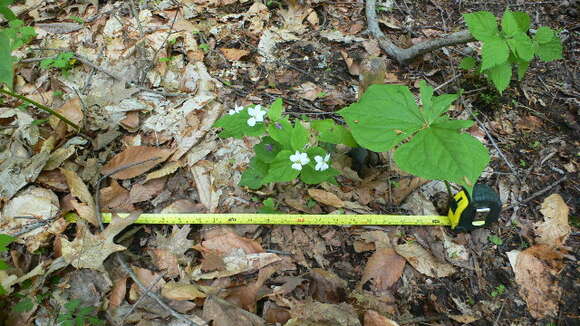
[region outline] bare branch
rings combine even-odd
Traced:
[[[368,30],[379,43],[380,47],[391,57],[395,59],[400,64],[405,64],[415,58],[424,54],[443,47],[471,42],[475,40],[469,32],[470,31],[465,30],[450,34],[442,38],[425,41],[406,49],[401,48],[395,45],[380,29],[376,14],[376,0],[366,0],[366,13]]]

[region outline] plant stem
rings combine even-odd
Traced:
[[[48,113],[55,116],[68,125],[72,127],[80,133],[81,129],[78,125],[74,123],[59,113],[48,107],[24,96],[6,89],[0,88],[0,93],[2,93],[19,99],[35,106],[42,110],[46,111]]]

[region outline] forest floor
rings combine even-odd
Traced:
[[[255,1],[245,0],[114,1],[20,0],[11,8],[38,36],[16,52],[15,90],[57,111],[84,128],[82,137],[55,118],[4,96],[0,111],[1,233],[17,236],[2,255],[9,268],[0,271],[0,282],[7,293],[1,297],[0,325],[66,325],[63,320],[80,320],[79,325],[235,325],[579,325],[579,316],[578,149],[580,144],[578,68],[578,1],[470,0],[378,1],[378,18],[382,31],[402,48],[466,28],[461,14],[487,9],[499,18],[507,8],[530,14],[533,28],[544,25],[560,31],[565,58],[549,63],[534,61],[522,82],[514,80],[501,96],[482,75],[458,68],[464,54],[478,55],[482,45],[476,42],[435,50],[403,66],[388,58],[366,29],[365,1]],[[358,100],[359,73],[366,59],[379,57],[388,64],[384,83],[408,85],[416,95],[422,79],[442,93],[464,92],[449,112],[454,118],[478,120],[467,132],[484,142],[493,159],[479,181],[497,190],[504,206],[497,224],[460,235],[445,227],[415,226],[379,226],[175,225],[131,224],[131,220],[115,220],[101,232],[96,212],[249,213],[274,209],[283,213],[320,214],[447,214],[447,195],[444,184],[402,174],[384,154],[358,176],[344,151],[333,158],[338,184],[306,185],[300,182],[273,184],[254,191],[238,185],[242,173],[247,167],[257,139],[221,139],[212,124],[223,114],[238,105],[269,104],[282,97],[288,116],[341,120],[335,112]],[[143,160],[150,160],[120,172],[96,185],[102,176]]]

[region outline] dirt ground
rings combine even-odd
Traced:
[[[481,51],[477,42],[436,50],[404,66],[387,57],[366,30],[365,1],[258,1],[212,0],[168,1],[18,1],[19,17],[37,30],[38,37],[19,51],[15,86],[21,93],[70,115],[78,118],[91,142],[86,142],[55,120],[33,126],[39,142],[31,143],[32,130],[22,131],[16,150],[15,134],[2,129],[2,159],[19,151],[32,161],[52,134],[61,153],[25,188],[1,204],[0,229],[15,235],[29,224],[9,217],[9,210],[27,201],[27,214],[51,219],[49,224],[19,236],[3,257],[12,267],[0,279],[12,292],[2,297],[4,325],[56,325],[65,303],[79,298],[84,306],[98,307],[91,315],[110,325],[187,325],[179,316],[195,315],[213,325],[579,325],[578,206],[580,187],[577,173],[579,152],[578,1],[542,1],[400,0],[379,2],[379,21],[383,32],[401,48],[465,28],[461,14],[485,9],[500,17],[506,8],[530,14],[533,28],[548,26],[561,32],[565,59],[547,63],[534,60],[523,82],[514,81],[501,96],[483,76],[458,68],[463,55]],[[446,227],[396,226],[391,227],[242,225],[232,226],[111,225],[102,234],[91,220],[91,209],[107,211],[255,213],[269,197],[283,213],[357,213],[406,214],[447,213],[445,185],[405,175],[390,163],[386,152],[359,177],[344,154],[340,165],[351,172],[337,177],[338,185],[309,186],[299,182],[283,183],[252,190],[236,185],[249,161],[255,140],[220,139],[212,125],[218,116],[237,105],[268,104],[281,97],[290,116],[341,121],[336,111],[356,101],[359,89],[358,68],[371,56],[387,61],[386,83],[409,85],[417,95],[419,80],[425,80],[442,94],[464,91],[449,113],[453,118],[478,120],[468,132],[485,143],[493,159],[480,180],[499,192],[503,206],[499,222],[489,227],[458,235]],[[565,241],[557,251],[544,251],[537,228],[544,220],[548,196],[560,194],[570,227]],[[135,155],[144,159],[163,156],[165,163],[152,165],[128,177],[103,180],[100,190],[95,186],[101,175],[122,164],[112,158],[132,146],[148,147],[124,156],[125,164]],[[56,55],[55,48],[77,54],[67,71],[39,67],[42,59]],[[49,117],[39,111],[22,110],[13,116],[0,115],[0,127]],[[107,256],[124,248],[122,258],[143,284],[173,309],[167,309],[148,297],[118,260]],[[338,208],[311,195],[309,188],[320,189],[346,204]],[[536,259],[522,272],[511,257],[527,252]],[[5,113],[22,102],[4,99]],[[10,310],[32,297],[30,309]],[[15,283],[11,276],[33,275]]]

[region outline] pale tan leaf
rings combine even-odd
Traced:
[[[269,253],[246,254],[243,250],[238,248],[232,251],[226,256],[222,257],[226,268],[224,270],[214,271],[206,273],[203,272],[201,266],[197,266],[191,273],[191,278],[196,281],[202,279],[212,279],[226,277],[246,272],[258,270],[273,263],[280,261],[282,259],[275,254]]]
[[[399,324],[392,320],[384,316],[373,310],[367,310],[364,315],[364,326],[399,326]]]
[[[201,203],[205,206],[210,213],[215,212],[218,206],[222,190],[217,188],[214,184],[214,178],[211,173],[213,169],[213,163],[208,161],[200,161],[190,168],[193,175]]]
[[[125,169],[114,174],[110,177],[117,179],[129,179],[142,174],[151,169],[158,164],[166,160],[173,152],[173,150],[158,147],[142,146],[132,146],[127,148],[120,153],[114,156],[103,168],[101,172],[104,175],[111,173],[117,169],[135,164],[135,166]]]
[[[552,247],[559,247],[563,246],[571,231],[571,228],[568,221],[569,215],[569,208],[559,194],[552,194],[543,201],[541,211],[544,216],[545,222],[535,223],[536,230],[535,228],[536,233],[539,237],[537,240],[538,243],[548,245]]]
[[[126,294],[126,287],[127,277],[122,277],[117,280],[114,283],[113,287],[109,296],[109,306],[110,308],[114,308],[118,307],[122,304]]]
[[[166,163],[159,169],[154,171],[147,174],[146,179],[145,181],[149,181],[155,179],[161,178],[168,175],[172,174],[179,169],[182,165],[180,161],[172,161],[167,163]]]
[[[395,250],[399,255],[403,257],[419,272],[430,277],[438,278],[450,276],[456,272],[455,268],[451,265],[445,262],[440,261],[420,245],[416,242],[410,242],[395,246]]]
[[[54,110],[78,126],[80,125],[84,117],[82,109],[82,103],[80,98],[76,97],[64,103],[60,108]],[[53,129],[56,129],[59,123],[63,123],[57,116],[51,115],[49,119],[49,123]],[[73,129],[69,125],[68,128]]]
[[[161,295],[168,299],[181,301],[182,300],[194,300],[200,298],[205,298],[206,294],[201,291],[199,287],[193,284],[178,282],[171,281],[166,283],[161,290]]]
[[[254,240],[242,237],[241,237],[228,228],[224,227],[220,227],[209,231],[204,234],[205,239],[202,243],[202,247],[212,250],[216,250],[223,253],[228,253],[235,249],[242,249],[247,254],[264,252],[264,250],[259,243]]]
[[[339,198],[335,194],[319,189],[308,189],[308,194],[315,200],[323,204],[338,208],[341,208],[345,206],[345,203]]]
[[[81,217],[89,222],[94,225],[97,225],[97,221],[95,213],[95,204],[92,196],[88,188],[81,178],[80,178],[76,172],[69,170],[63,169],[61,168],[60,170],[64,176],[67,182],[71,195],[79,199],[80,203],[73,201],[72,202],[80,217]]]
[[[384,248],[382,249],[378,249],[369,259],[365,267],[361,280],[360,287],[364,286],[366,282],[371,281],[376,289],[380,291],[385,291],[392,287],[402,275],[405,265],[405,259],[397,254],[392,248]]]
[[[142,184],[136,184],[131,188],[129,196],[131,198],[129,199],[131,203],[136,203],[146,201],[151,199],[155,197],[161,193],[165,187],[166,179],[156,179],[146,182]]]
[[[227,59],[231,61],[237,61],[239,60],[250,53],[249,51],[241,49],[229,48],[220,48],[219,50],[221,51],[226,58]]]
[[[69,146],[65,148],[62,147],[55,150],[50,156],[43,169],[44,171],[48,171],[53,170],[57,168],[65,161],[76,152],[75,146]]]

